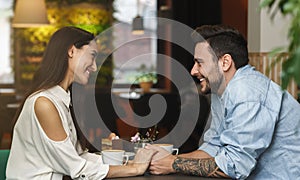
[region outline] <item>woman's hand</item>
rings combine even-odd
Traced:
[[[153,156],[156,152],[156,150],[150,149],[139,148],[137,152],[133,161],[132,164],[130,163],[131,166],[136,168],[137,170],[137,175],[141,175],[145,173],[145,172],[148,168],[150,163]]]
[[[138,150],[135,156],[134,160],[128,162],[128,164],[124,166],[125,165],[111,166],[109,167],[109,171],[107,175],[107,178],[126,177],[141,175],[143,175],[148,168],[151,161],[151,159],[156,152],[156,150],[142,148]]]
[[[108,139],[112,141],[112,140],[119,139],[119,137],[114,133],[110,133],[110,136],[109,134]]]

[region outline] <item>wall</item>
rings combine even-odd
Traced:
[[[288,44],[287,34],[288,30],[288,24],[290,23],[290,19],[288,17],[284,17],[278,12],[275,16],[275,20],[271,20],[271,16],[267,9],[259,10],[259,0],[252,0],[248,2],[248,40],[249,52],[269,52],[275,48],[289,45]]]

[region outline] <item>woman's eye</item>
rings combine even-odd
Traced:
[[[97,54],[92,54],[92,59],[95,60],[97,56]]]

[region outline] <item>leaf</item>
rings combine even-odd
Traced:
[[[295,4],[291,2],[287,3],[283,5],[281,10],[283,14],[286,14],[290,12],[293,12]]]
[[[259,8],[264,8],[268,6],[270,9],[272,7],[275,1],[276,0],[263,0],[261,1],[259,6],[261,7]]]
[[[271,8],[275,2],[277,0],[262,0],[260,3],[259,7],[261,8],[259,9],[268,8],[268,13],[270,13],[271,9]],[[277,11],[277,9],[275,9],[271,14],[271,19],[274,19],[274,17]]]
[[[278,55],[282,52],[284,51],[285,47],[278,47],[272,50],[272,51],[268,53],[268,56],[271,58],[273,58]]]
[[[286,73],[282,73],[281,75],[281,79],[282,83],[281,85],[282,89],[286,89],[289,83],[289,77]]]
[[[293,77],[299,86],[300,82],[300,47],[298,46],[296,50],[296,53],[294,54],[293,65],[294,69],[293,67],[292,77]]]
[[[271,69],[286,56],[286,53],[282,53],[282,52],[284,48],[282,47],[278,47],[280,48],[277,48],[271,51],[268,55],[269,58],[273,60],[272,61],[269,67],[267,68],[266,73],[267,74],[269,74]]]
[[[293,57],[288,58],[283,64],[282,67],[281,79],[282,83],[281,85],[283,89],[286,89],[289,83],[292,76],[291,75],[291,71],[292,73],[291,67],[293,59]]]

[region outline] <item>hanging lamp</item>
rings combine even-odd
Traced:
[[[48,17],[47,19],[47,14],[45,0],[17,0],[14,13],[14,17],[12,22],[12,26],[16,28],[36,27],[47,25],[49,24]]]
[[[139,0],[137,0],[137,12],[138,12],[136,17],[133,19],[132,24],[132,34],[135,35],[140,35],[144,34],[143,18],[143,17],[139,15],[140,4]]]

